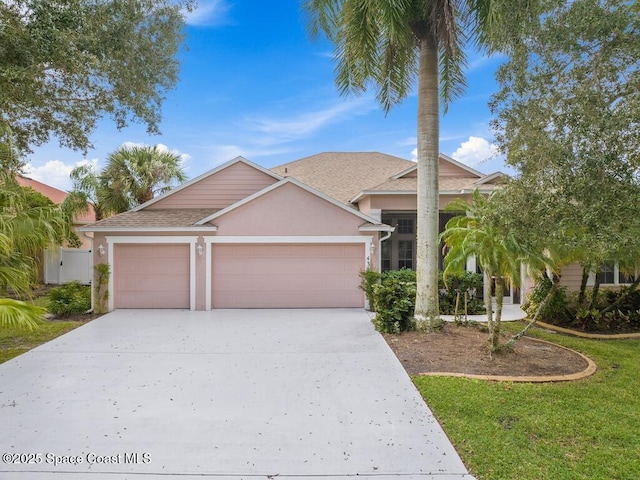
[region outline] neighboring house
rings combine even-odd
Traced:
[[[108,308],[177,308],[208,311],[213,308],[276,308],[363,307],[365,300],[360,285],[359,272],[368,266],[384,270],[415,266],[416,184],[416,163],[376,152],[370,153],[325,153],[309,157],[268,170],[241,157],[226,163],[132,210],[84,227],[80,231],[94,233],[94,263],[107,263],[110,267]],[[495,189],[503,174],[485,175],[450,158],[440,156],[440,209],[456,197],[468,198],[476,188],[488,193]],[[450,216],[441,213],[441,229]],[[467,267],[476,270],[472,258]]]
[[[43,266],[40,280],[48,284],[62,284],[71,281],[78,281],[82,283],[90,283],[92,276],[92,239],[83,232],[78,231],[80,227],[95,222],[95,213],[90,203],[87,212],[74,218],[73,229],[81,242],[80,248],[71,248],[67,245],[47,249],[44,253]],[[19,175],[15,178],[19,185],[31,188],[51,200],[54,204],[59,205],[64,201],[68,194],[61,190],[24,176]]]

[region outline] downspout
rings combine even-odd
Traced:
[[[91,251],[92,259],[91,266],[92,264],[91,281],[90,287],[91,297],[91,308],[85,313],[93,313],[94,309],[94,279],[93,260],[94,248],[93,241],[93,237],[88,236],[86,232],[83,232],[83,237],[84,237],[91,240],[91,244],[92,246]]]
[[[387,234],[379,239],[378,245],[377,248],[377,262],[378,268],[381,272],[381,250],[382,250],[381,246],[382,242],[390,238],[393,231],[394,230],[387,232]],[[365,308],[366,310],[370,310],[371,306],[367,297],[366,295],[365,298]]]
[[[378,267],[381,272],[382,269],[381,256],[382,246],[382,242],[389,239],[395,229],[395,228],[392,230],[387,232],[387,234],[379,239],[377,257],[377,261]]]

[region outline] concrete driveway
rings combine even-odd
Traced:
[[[0,479],[135,479],[200,478],[345,477],[455,480],[472,478],[384,340],[374,330],[365,311],[356,309],[332,310],[219,310],[211,312],[133,310],[113,312],[0,366]]]

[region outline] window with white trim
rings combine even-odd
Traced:
[[[608,262],[601,266],[598,276],[599,283],[602,285],[627,285],[633,283],[634,279],[633,275],[629,275],[620,270],[618,263]],[[636,270],[636,276],[638,273]]]
[[[412,269],[414,268],[413,261],[414,256],[413,251],[414,242],[411,240],[399,240],[398,243],[398,266],[401,270],[403,268]]]

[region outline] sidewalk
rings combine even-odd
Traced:
[[[521,309],[519,304],[506,304],[508,305],[503,305],[501,321],[514,321],[521,320],[527,317],[527,314]],[[480,322],[487,322],[487,317],[486,313],[481,315],[468,315],[467,318],[469,321]],[[441,318],[446,321],[454,321],[454,315],[441,315]],[[464,313],[458,316],[460,320],[465,321]],[[495,314],[495,302],[493,305],[494,316]]]

